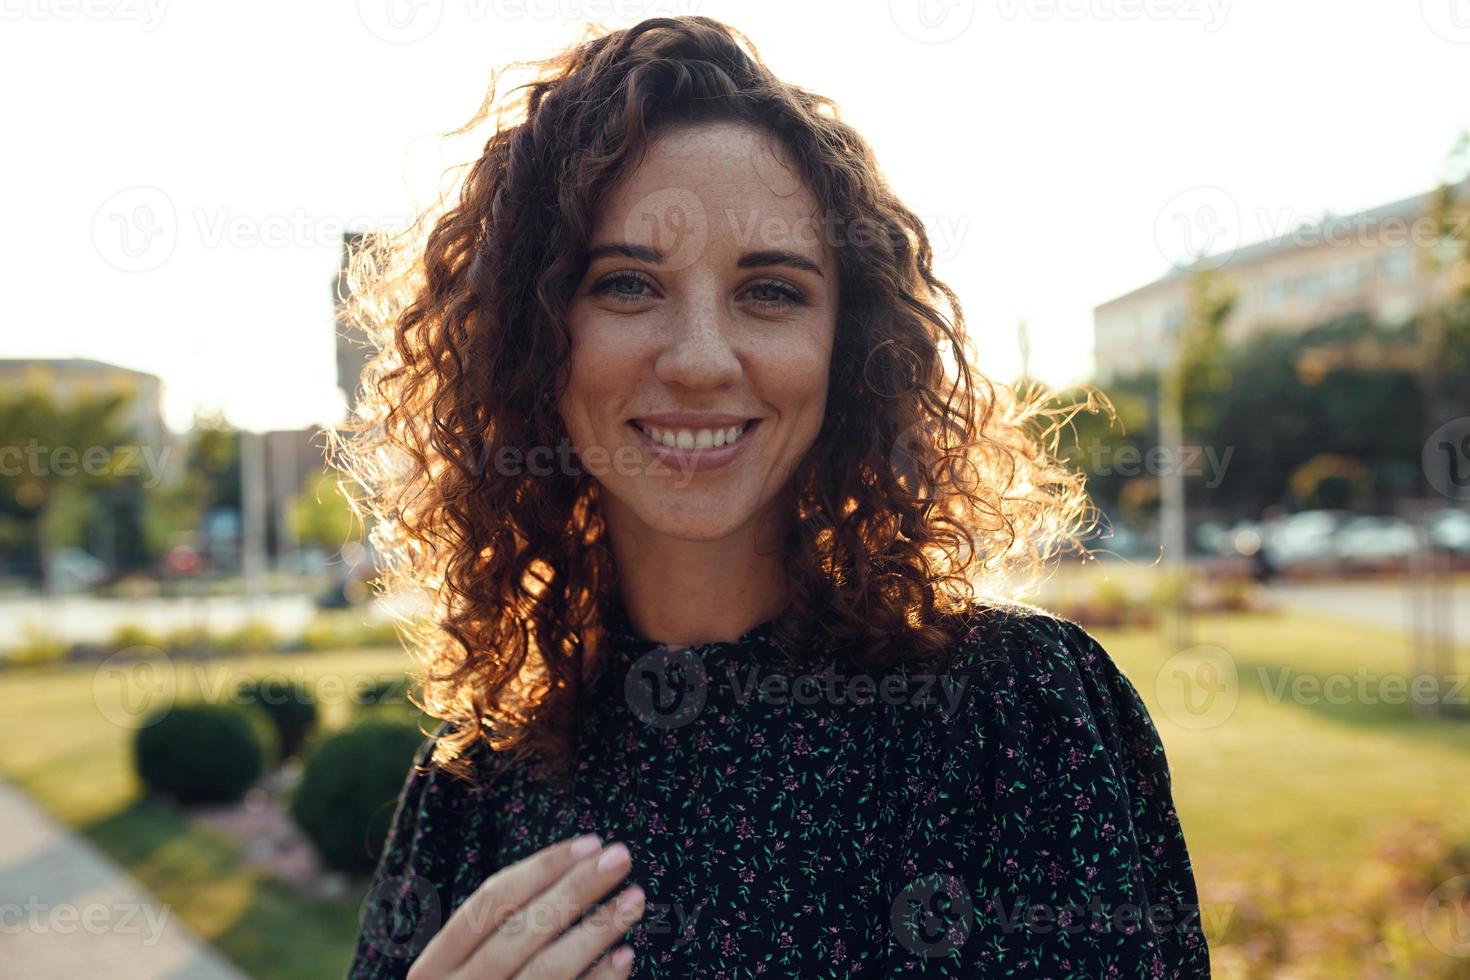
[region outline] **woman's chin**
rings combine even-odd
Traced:
[[[722,540],[734,534],[749,520],[750,511],[739,506],[732,506],[724,500],[695,501],[686,493],[672,497],[656,496],[639,501],[631,507],[647,530],[663,537],[692,542],[705,542]]]

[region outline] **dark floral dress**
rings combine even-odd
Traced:
[[[803,673],[789,666],[764,622],[736,641],[675,650],[639,637],[616,602],[610,610],[616,658],[601,680],[572,789],[552,790],[510,766],[479,788],[428,766],[433,737],[423,744],[405,783],[363,913],[349,978],[399,978],[446,919],[493,872],[562,839],[589,831],[629,846],[634,880],[647,892],[645,916],[629,933],[636,977],[1209,977],[1195,885],[1160,739],[1136,691],[1104,650],[1080,626],[1028,607],[990,608],[973,619],[948,670],[937,676],[901,669],[873,678],[839,658]]]

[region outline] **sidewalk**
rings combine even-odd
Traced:
[[[1428,615],[1426,606],[1416,605],[1409,583],[1363,582],[1306,582],[1276,581],[1268,587],[1267,594],[1284,602],[1288,607],[1403,631],[1411,630],[1413,623]],[[1429,632],[1462,644],[1470,640],[1470,589],[1461,581],[1447,591],[1448,619],[1437,623],[1426,623]]]
[[[125,872],[83,838],[62,827],[16,787],[0,779],[0,976],[40,980],[44,978],[130,980],[241,980],[245,975],[188,930],[172,908],[160,904],[134,883]]]

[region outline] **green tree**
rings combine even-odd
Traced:
[[[32,570],[49,590],[55,585],[55,562],[59,548],[87,546],[96,534],[99,519],[111,537],[107,545],[117,558],[138,557],[140,541],[127,539],[126,528],[120,533],[118,515],[141,499],[143,473],[126,464],[137,457],[118,450],[136,440],[119,417],[127,397],[120,393],[81,397],[63,406],[42,389],[25,388],[0,395],[0,533],[0,543],[13,562]]]
[[[189,436],[186,464],[191,493],[201,513],[222,507],[239,510],[241,505],[240,433],[219,413],[196,413]]]
[[[337,486],[337,479],[332,473],[322,473],[308,481],[292,502],[290,513],[297,540],[304,544],[316,544],[333,553],[349,540],[356,540],[355,519],[348,502]]]

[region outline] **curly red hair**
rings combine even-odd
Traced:
[[[458,188],[401,234],[367,236],[350,261],[347,317],[379,349],[364,373],[354,418],[329,434],[334,464],[362,491],[349,492],[381,557],[380,591],[423,590],[433,614],[404,626],[425,711],[453,723],[436,744],[434,763],[468,775],[467,753],[479,743],[565,774],[602,664],[606,600],[619,585],[594,479],[584,474],[504,474],[490,464],[499,452],[560,445],[567,438],[553,391],[571,350],[564,315],[586,268],[584,253],[599,199],[662,126],[705,120],[745,121],[778,137],[817,199],[843,220],[881,231],[838,247],[840,294],[825,424],[786,488],[793,528],[786,543],[791,601],[772,634],[799,662],[841,648],[868,671],[942,659],[980,596],[1015,597],[1057,551],[1077,542],[1090,513],[1081,474],[1064,465],[1054,450],[1065,408],[1039,386],[1024,397],[975,373],[958,297],[932,273],[932,249],[923,224],[889,189],[870,149],[830,100],[775,78],[743,35],[711,18],[651,18],[623,31],[598,30],[550,60],[526,63],[536,74],[497,104],[495,79],[476,117],[451,136],[470,132],[495,112],[495,129]]]

